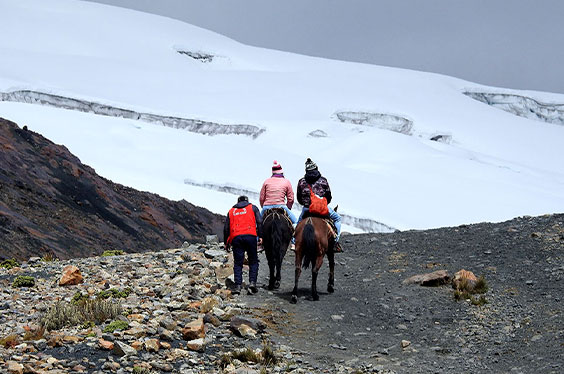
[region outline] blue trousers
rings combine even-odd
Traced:
[[[297,219],[293,213],[286,205],[282,204],[277,204],[279,205],[265,205],[262,209],[261,214],[264,218],[264,214],[266,210],[273,208],[284,208],[287,213],[291,221],[294,225],[297,223]]]
[[[247,252],[249,267],[249,282],[252,283],[257,281],[259,262],[257,252],[257,237],[253,235],[240,235],[233,238],[231,245],[233,250],[234,262],[234,276],[235,284],[240,285],[242,284],[242,271],[244,260],[245,252]]]

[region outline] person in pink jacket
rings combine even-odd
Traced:
[[[272,168],[272,175],[270,178],[266,179],[261,188],[259,201],[262,208],[261,215],[264,215],[265,211],[271,208],[284,208],[293,224],[297,224],[297,218],[291,211],[294,201],[294,193],[290,181],[284,178],[282,166],[275,160],[274,160]]]

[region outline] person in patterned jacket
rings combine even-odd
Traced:
[[[303,206],[302,212],[298,219],[298,223],[302,220],[303,214],[309,210],[310,200],[310,186],[312,187],[314,194],[320,197],[325,197],[328,205],[332,199],[331,189],[326,178],[322,176],[318,169],[318,165],[309,158],[306,159],[305,166],[305,176],[299,180],[296,194],[298,202]],[[341,230],[341,218],[339,214],[331,208],[329,206],[329,216],[333,221],[337,230],[337,234],[335,246],[335,252],[342,252],[342,248],[339,242]]]

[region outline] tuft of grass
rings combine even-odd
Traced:
[[[127,288],[123,290],[119,290],[116,288],[112,288],[108,290],[100,291],[97,295],[98,298],[106,299],[111,298],[127,298],[132,291],[132,289],[128,287],[129,288]]]
[[[102,257],[115,256],[122,255],[126,253],[122,250],[105,250],[101,255]]]
[[[224,353],[221,357],[218,362],[218,365],[223,369],[224,369],[230,364],[231,364],[233,359],[232,358],[230,354],[226,353]]]
[[[235,351],[231,353],[232,359],[236,359],[242,362],[248,362],[259,363],[261,362],[261,358],[252,348],[248,347],[243,350]]]
[[[488,302],[483,294],[478,298],[476,298],[472,296],[470,299],[472,304],[478,306],[482,306],[488,303]]]
[[[19,267],[21,265],[14,259],[7,259],[9,260],[5,260],[0,263],[0,268],[4,268],[9,270],[15,267]]]
[[[44,326],[39,326],[38,328],[33,330],[27,331],[24,335],[23,340],[26,341],[36,341],[44,338],[45,330]]]
[[[481,294],[485,294],[489,288],[484,276],[481,276],[477,281],[475,285],[474,286],[474,293]]]
[[[86,335],[87,339],[89,337],[95,337],[98,335],[94,332],[91,332]]]
[[[278,364],[278,359],[274,353],[274,351],[271,346],[271,345],[265,342],[264,344],[263,342],[263,347],[261,353],[262,359],[262,363],[267,366],[274,365]]]
[[[41,259],[41,261],[46,262],[51,262],[58,261],[58,259],[53,252],[48,252],[50,253],[46,253]]]
[[[41,324],[47,331],[56,330],[66,326],[77,326],[92,321],[98,324],[118,316],[122,311],[121,303],[116,303],[110,300],[98,299],[84,300],[77,304],[70,302],[59,302],[54,305],[50,309],[41,320]]]
[[[35,284],[35,280],[33,277],[29,276],[19,276],[14,279],[14,280],[12,284],[12,287],[16,288],[25,287],[33,287]]]
[[[114,320],[116,321],[113,321],[109,324],[103,329],[103,332],[108,333],[112,333],[117,330],[124,330],[128,328],[129,326],[128,322],[118,320]]]
[[[0,339],[0,346],[2,346],[5,348],[13,348],[18,345],[20,344],[19,338],[16,334],[12,334]]]

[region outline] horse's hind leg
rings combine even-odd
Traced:
[[[274,289],[276,289],[280,288],[281,274],[281,263],[277,263],[276,266],[276,276],[274,281],[273,284]]]
[[[327,254],[329,265],[329,278],[328,283],[327,290],[330,294],[334,292],[334,269],[335,265],[334,260],[334,253],[331,251],[327,253]]]
[[[316,285],[318,273],[318,269],[312,268],[312,284],[311,288],[312,292],[312,298],[314,301],[318,301],[319,300],[319,296],[318,294]]]
[[[274,275],[275,271],[275,264],[269,262],[269,281],[268,288],[269,290],[273,290],[275,287],[275,279]]]
[[[292,292],[291,303],[297,303],[298,297],[297,299],[298,288],[298,284],[299,278],[301,274],[301,260],[302,260],[301,256],[297,253],[296,252],[295,267],[295,284]]]

